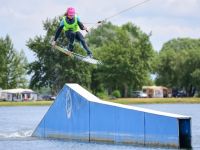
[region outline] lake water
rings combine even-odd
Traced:
[[[158,148],[144,147],[120,145],[104,144],[89,143],[70,141],[54,140],[35,138],[31,137],[31,135],[34,130],[47,111],[49,107],[47,106],[41,106],[43,107],[38,106],[32,107],[34,106],[24,106],[22,107],[0,107],[0,150],[40,150],[38,149],[47,150],[130,150],[155,150],[153,149],[160,150],[168,150],[170,149]],[[146,104],[144,105],[133,105],[145,108],[149,108],[157,110],[185,115],[192,116],[192,145],[194,150],[200,150],[200,104]]]

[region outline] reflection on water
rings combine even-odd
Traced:
[[[133,105],[136,106],[146,108],[153,109],[155,110],[168,112],[173,113],[189,116],[193,117],[192,118],[191,125],[192,123],[192,143],[193,149],[197,149],[200,150],[200,116],[199,118],[200,110],[200,104],[147,104],[145,105]]]
[[[10,133],[5,131],[5,132],[0,133],[0,139],[9,138],[21,138],[30,137],[32,134],[33,130],[22,130],[18,131],[10,132]]]
[[[5,150],[28,150],[26,149],[33,150],[39,149],[48,150],[86,150],[90,149],[95,150],[129,150],[127,149],[136,150],[152,150],[157,149],[166,150],[163,148],[152,148],[121,145],[116,145],[88,143],[70,141],[54,140],[34,138],[30,137],[33,131],[39,123],[44,115],[47,111],[49,107],[45,106],[40,107],[36,106],[35,107],[29,106],[22,107],[0,107],[0,150],[2,148]],[[193,149],[197,150],[200,149],[200,119],[198,115],[200,114],[200,104],[151,104],[149,105],[146,104],[142,105],[133,105],[141,107],[153,109],[167,112],[180,114],[190,116],[192,117],[192,140]]]

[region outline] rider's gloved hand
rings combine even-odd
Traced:
[[[51,44],[52,44],[53,47],[55,47],[56,43],[57,42],[53,40]]]

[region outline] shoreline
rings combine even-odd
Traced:
[[[54,101],[23,101],[19,102],[11,101],[0,101],[0,107],[3,106],[47,106],[51,105]]]
[[[105,101],[117,103],[129,105],[130,104],[175,104],[179,103],[192,104],[200,104],[200,98],[116,98],[118,99],[113,99],[105,100]],[[0,101],[0,107],[3,106],[49,106],[55,101],[28,101],[16,102],[4,101]]]
[[[126,105],[133,104],[176,104],[180,103],[191,104],[200,104],[200,98],[117,98],[119,99],[108,100],[106,101],[115,102],[113,103],[128,104]]]

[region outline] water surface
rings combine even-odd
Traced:
[[[43,117],[47,111],[49,107],[47,106],[24,106],[22,107],[0,107],[0,150],[40,150],[38,149],[47,150],[89,150],[87,149],[96,150],[152,150],[156,149],[157,150],[168,150],[170,149],[158,148],[144,147],[120,145],[88,143],[71,141],[54,140],[35,138],[31,137],[32,133]],[[199,118],[200,110],[200,104],[152,104],[148,105],[147,103],[142,105],[133,105],[140,107],[153,109],[167,112],[180,114],[190,116],[192,117],[192,141],[193,149],[197,150],[200,149],[200,116]]]

